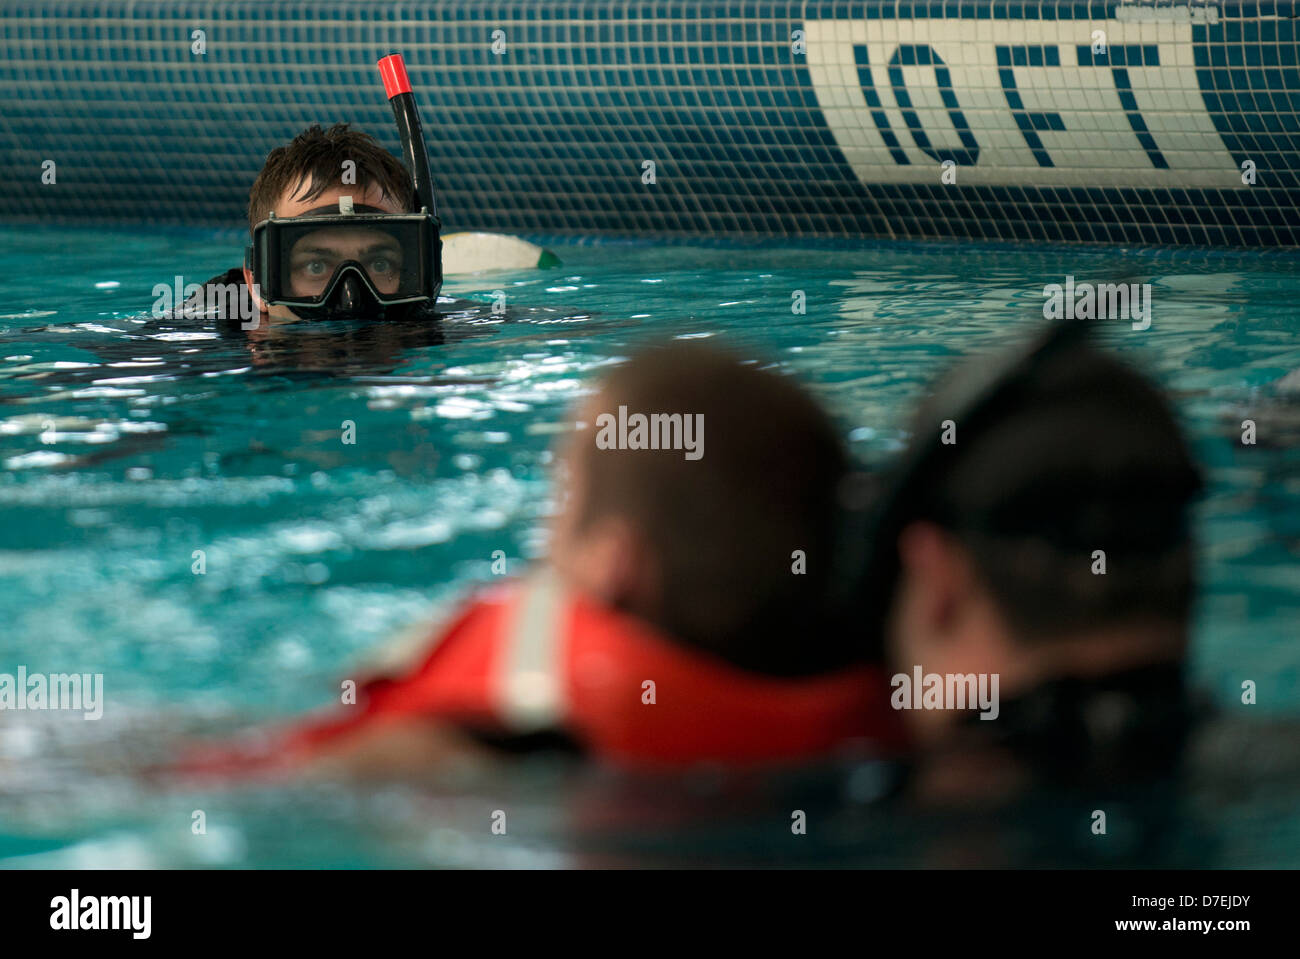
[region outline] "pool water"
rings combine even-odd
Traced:
[[[465,793],[284,788],[201,796],[151,793],[121,771],[174,735],[283,716],[331,702],[339,680],[409,622],[444,609],[470,585],[492,579],[493,551],[503,550],[512,573],[545,553],[552,444],[569,408],[603,369],[648,339],[706,337],[802,377],[834,413],[856,457],[880,464],[904,442],[908,411],[932,376],[962,354],[1016,342],[1042,315],[1043,285],[1065,281],[1151,283],[1152,328],[1107,322],[1101,337],[1169,387],[1209,477],[1199,514],[1205,585],[1195,638],[1193,677],[1225,715],[1263,733],[1266,756],[1296,752],[1296,739],[1266,730],[1290,727],[1300,708],[1300,257],[1148,250],[885,245],[854,249],[708,248],[554,244],[559,268],[448,279],[443,294],[464,299],[436,334],[400,335],[387,330],[298,333],[254,348],[241,338],[151,323],[155,284],[200,282],[239,262],[239,239],[223,234],[0,228],[0,672],[103,672],[107,705],[99,724],[65,713],[0,714],[0,863],[7,865],[546,865],[644,861],[649,845],[673,862],[653,785],[632,792],[546,762]],[[1285,770],[1228,796],[1206,796],[1177,864],[1300,865],[1300,789]],[[996,862],[865,812],[839,827],[844,846],[808,844],[804,860],[906,865]],[[716,838],[719,861],[766,861],[748,811],[683,827],[693,844],[702,830]],[[603,854],[567,841],[574,821],[606,820],[614,807],[633,822]],[[517,840],[491,843],[484,809],[509,801]],[[1039,861],[1009,841],[996,846],[1011,863]],[[1240,704],[1244,680],[1258,685],[1258,705]],[[1242,420],[1256,422],[1257,444],[1240,443]],[[195,838],[190,820],[202,808],[208,833]],[[709,791],[692,781],[681,795]]]

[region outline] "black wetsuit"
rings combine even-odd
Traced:
[[[243,268],[239,267],[234,267],[221,274],[206,281],[205,286],[210,286],[216,284],[229,284],[233,283],[244,286],[244,277]]]
[[[210,279],[204,283],[205,292],[209,291],[212,287],[220,285],[229,288],[232,284],[237,291],[236,303],[251,302],[245,298],[249,296],[244,279],[244,273],[242,267],[234,267],[219,275]],[[223,334],[233,332],[239,329],[243,329],[238,316],[228,316],[223,311],[210,318],[216,321],[218,328]],[[220,298],[209,295],[206,302],[222,302]],[[193,300],[186,300],[187,306]]]

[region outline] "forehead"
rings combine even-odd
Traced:
[[[293,217],[321,207],[331,205],[336,207],[340,197],[351,196],[357,206],[367,205],[395,213],[404,212],[393,199],[384,196],[382,189],[376,184],[371,184],[364,188],[356,185],[331,184],[319,197],[309,200],[301,198],[301,194],[309,190],[310,184],[307,177],[303,177],[289,187],[277,201],[273,211],[277,217]]]
[[[400,247],[396,239],[384,231],[372,229],[339,227],[314,230],[304,235],[295,241],[292,248],[294,252],[310,249],[344,249],[353,250],[379,247],[396,249]]]

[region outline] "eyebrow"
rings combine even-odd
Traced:
[[[332,248],[324,247],[312,247],[295,250],[293,254],[295,257],[306,254],[329,255],[335,255],[338,251]],[[359,255],[366,255],[377,251],[400,250],[400,245],[394,242],[374,244],[363,249]]]

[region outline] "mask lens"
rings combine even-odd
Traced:
[[[271,301],[309,305],[329,296],[345,265],[356,265],[364,275],[375,296],[382,302],[407,300],[425,293],[426,281],[422,264],[427,258],[427,242],[421,232],[423,224],[414,218],[385,222],[383,217],[372,217],[356,223],[320,221],[324,218],[273,221],[268,233],[271,262],[268,273]]]
[[[338,267],[349,260],[360,264],[381,297],[403,295],[405,254],[400,241],[391,231],[368,228],[325,228],[311,231],[297,238],[288,251],[286,277],[288,294],[294,297],[318,297],[322,295]]]

